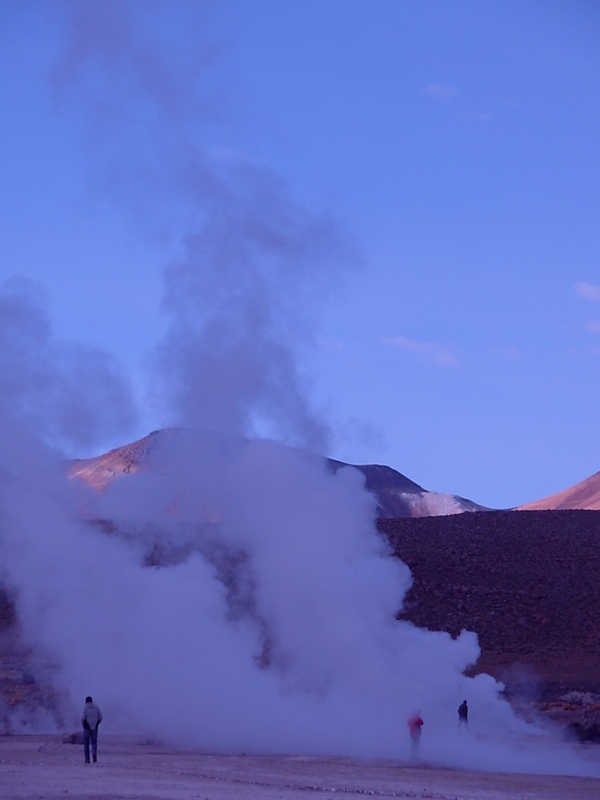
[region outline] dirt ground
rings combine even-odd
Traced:
[[[600,795],[600,779],[474,772],[445,769],[406,762],[288,756],[233,756],[202,754],[154,744],[144,744],[114,736],[103,736],[99,742],[99,764],[84,765],[81,745],[63,744],[62,736],[0,736],[0,796],[5,800],[76,798],[99,800],[193,800],[299,800],[329,798],[334,794],[394,798],[427,798],[431,800],[516,800],[570,798],[597,800]]]

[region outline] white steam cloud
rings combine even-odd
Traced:
[[[422,630],[395,619],[411,579],[406,567],[393,558],[375,526],[375,505],[356,469],[329,472],[323,459],[273,442],[247,439],[265,430],[280,442],[317,450],[326,445],[328,430],[307,402],[300,356],[314,336],[316,301],[357,258],[353,245],[333,221],[297,206],[280,180],[251,161],[214,159],[198,142],[212,111],[207,70],[218,48],[208,39],[203,5],[177,4],[175,12],[192,14],[185,26],[195,48],[181,51],[170,40],[172,3],[81,2],[64,4],[69,38],[53,81],[67,114],[72,99],[95,153],[96,176],[146,229],[153,224],[174,241],[177,253],[166,270],[165,306],[171,328],[155,359],[172,421],[200,428],[166,431],[155,436],[145,471],[119,477],[102,494],[65,476],[65,467],[40,441],[66,440],[83,446],[101,431],[127,423],[132,412],[125,385],[104,356],[79,349],[57,350],[40,307],[9,291],[0,298],[0,327],[3,367],[0,438],[0,558],[2,582],[14,599],[23,638],[56,665],[56,684],[68,694],[72,718],[89,692],[104,709],[105,728],[221,751],[322,753],[406,757],[409,749],[406,717],[418,707],[425,721],[421,754],[442,763],[494,769],[593,773],[594,767],[565,749],[542,743],[549,737],[517,720],[491,677],[465,678],[464,671],[480,654],[475,634],[464,632],[457,638]],[[471,705],[473,735],[458,736],[456,709],[465,696]]]
[[[407,716],[418,707],[425,720],[421,756],[442,763],[499,770],[594,773],[594,767],[563,745],[552,745],[552,737],[519,721],[498,694],[499,687],[491,677],[466,678],[462,673],[479,653],[475,635],[465,632],[457,639],[415,628],[394,618],[411,580],[406,567],[392,557],[374,525],[374,499],[362,489],[362,475],[350,467],[331,474],[322,459],[268,442],[249,442],[203,431],[175,430],[157,434],[145,471],[115,480],[104,494],[65,478],[63,469],[37,443],[11,430],[3,429],[1,503],[3,581],[15,599],[23,636],[57,666],[56,684],[67,693],[75,710],[89,691],[102,704],[108,730],[138,734],[213,751],[341,754],[403,758],[408,756]],[[465,696],[472,706],[471,732],[457,735],[455,710]]]

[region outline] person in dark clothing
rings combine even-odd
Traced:
[[[468,727],[468,707],[467,702],[465,699],[458,708],[459,726],[464,726]]]
[[[84,730],[84,757],[86,765],[90,763],[90,743],[91,741],[92,759],[95,764],[97,761],[97,741],[98,727],[103,718],[100,709],[93,701],[91,696],[86,696],[85,703],[81,718],[82,725]]]

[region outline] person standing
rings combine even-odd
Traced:
[[[420,715],[420,712],[415,712],[408,717],[408,724],[411,741],[411,756],[414,760],[417,756],[420,742],[421,733],[421,729],[424,723],[424,722]]]
[[[467,702],[468,701],[464,700],[458,709],[459,727],[464,727],[462,726],[468,727],[468,707]]]
[[[97,763],[97,743],[98,727],[103,718],[100,709],[93,701],[91,696],[86,696],[85,703],[81,718],[84,736],[84,757],[86,765],[90,763],[90,741],[93,763]]]

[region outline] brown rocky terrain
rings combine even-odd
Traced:
[[[406,599],[406,617],[416,624],[456,635],[464,628],[477,631],[483,652],[478,668],[501,678],[518,662],[547,682],[566,682],[589,688],[600,686],[600,515],[590,511],[563,511],[529,512],[509,511],[402,520],[381,520],[379,525],[392,544],[395,554],[410,566],[415,582]]]

